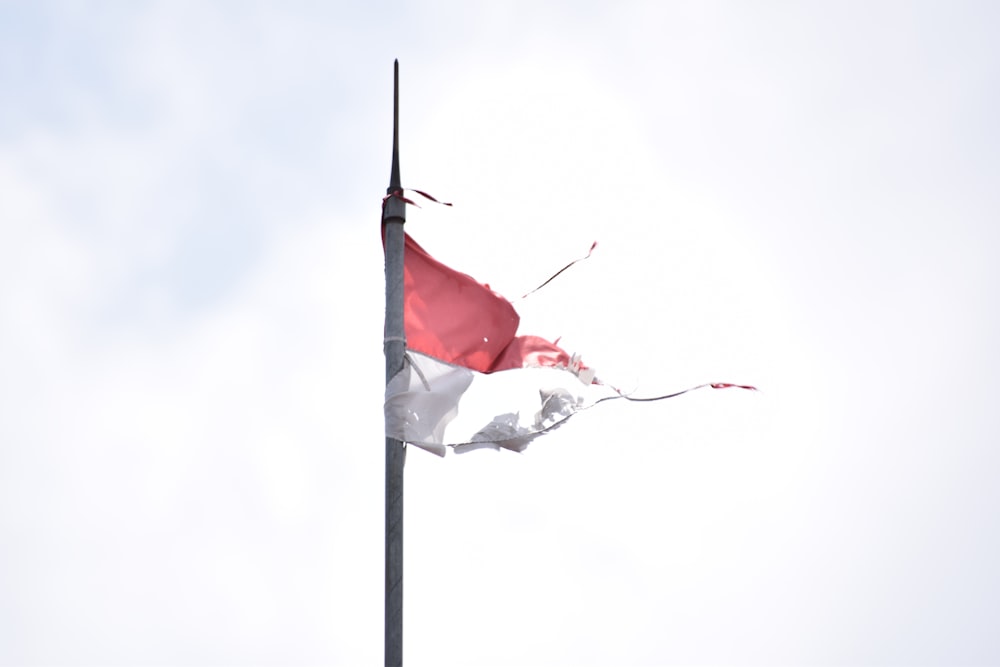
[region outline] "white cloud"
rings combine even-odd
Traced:
[[[35,88],[0,68],[10,98],[0,171],[0,611],[0,662],[136,663],[372,662],[381,652],[381,263],[374,220],[388,173],[390,62],[403,61],[403,181],[455,202],[456,208],[411,210],[409,229],[436,256],[516,297],[599,240],[597,254],[523,304],[525,327],[566,341],[610,377],[653,393],[712,379],[755,382],[761,395],[705,391],[655,406],[607,405],[533,445],[524,456],[477,454],[440,460],[411,451],[407,471],[407,660],[421,664],[643,664],[667,662],[990,662],[996,598],[991,383],[995,368],[994,171],[989,17],[970,8],[856,9],[631,4],[566,12],[556,4],[480,9],[444,2],[366,13],[340,8],[206,5],[147,4],[129,14],[49,10],[14,23],[39,31],[4,49],[39,58]]]

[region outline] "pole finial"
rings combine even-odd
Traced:
[[[399,67],[398,58],[394,62],[394,100],[393,133],[392,164],[391,168],[390,187],[397,190],[401,187],[401,183],[399,167],[399,146],[398,142],[399,122]]]
[[[394,62],[394,94],[393,117],[393,139],[390,183],[387,189],[387,195],[390,195],[385,204],[383,211],[383,222],[393,218],[405,223],[405,204],[401,198],[402,189],[399,162],[399,67],[398,58]]]

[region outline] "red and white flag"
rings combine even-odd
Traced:
[[[706,384],[664,396],[639,399],[628,396],[596,380],[594,371],[551,341],[535,336],[517,334],[520,318],[510,302],[470,276],[441,264],[406,234],[404,257],[404,311],[406,354],[403,369],[387,383],[385,405],[386,435],[443,456],[450,445],[460,452],[481,447],[504,448],[521,451],[536,437],[553,429],[580,410],[612,398],[645,401],[667,399],[701,387],[754,389],[748,386],[725,383]]]
[[[403,369],[386,385],[386,435],[442,455],[449,444],[464,449],[487,446],[521,450],[534,438],[553,427],[584,405],[583,393],[594,380],[594,372],[557,345],[537,336],[517,336],[519,317],[510,302],[470,276],[439,263],[406,234],[404,257],[404,316],[407,354]],[[496,414],[474,416],[477,406],[470,399],[474,394],[496,407],[498,400],[505,408]],[[457,421],[460,405],[473,413]],[[510,376],[515,369],[523,369],[516,378]],[[445,437],[445,429],[455,420],[454,426]],[[543,383],[528,390],[534,380]]]

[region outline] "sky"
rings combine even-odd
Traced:
[[[0,2],[0,665],[362,665],[382,661],[383,511],[383,267],[377,223],[390,169],[393,59],[399,58],[402,183],[456,204],[408,209],[407,229],[431,254],[510,297],[526,292],[598,241],[596,254],[520,305],[523,332],[555,338],[612,382],[648,396],[716,380],[754,384],[761,392],[702,391],[654,404],[607,403],[533,443],[525,453],[481,451],[441,459],[411,447],[406,462],[404,656],[407,665],[964,665],[1000,663],[1000,507],[998,434],[1000,183],[1000,9],[990,2],[415,2]]]

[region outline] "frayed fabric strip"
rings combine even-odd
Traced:
[[[703,384],[669,394],[650,397],[634,397],[602,383],[583,384],[571,368],[531,367],[489,374],[479,373],[408,349],[403,368],[386,386],[385,415],[386,435],[443,457],[450,447],[458,454],[485,448],[520,452],[539,437],[560,427],[574,415],[610,400],[622,399],[634,402],[652,402],[676,397],[705,387],[755,389],[749,386],[726,383]]]

